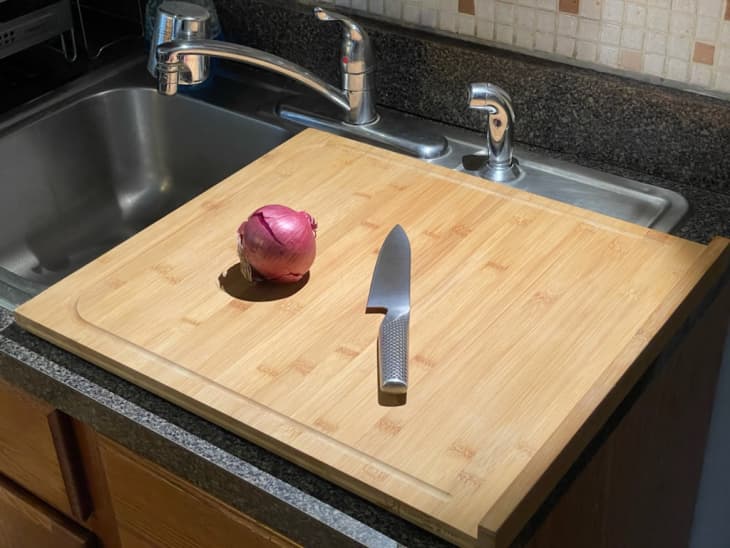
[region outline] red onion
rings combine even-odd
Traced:
[[[309,214],[303,211],[298,212],[281,205],[266,205],[256,210],[238,227],[238,253],[241,260],[241,272],[250,281],[266,280],[285,283],[298,281],[307,273],[314,260],[316,252],[315,240],[317,224]]]

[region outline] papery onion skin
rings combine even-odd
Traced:
[[[311,215],[304,211],[296,211],[286,206],[275,204],[259,207],[238,227],[238,251],[243,275],[250,281],[258,281],[265,280],[278,283],[290,283],[299,281],[309,271],[316,254],[316,232],[317,224]]]

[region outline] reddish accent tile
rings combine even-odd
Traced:
[[[559,0],[559,11],[562,12],[578,14],[579,10],[580,0]]]
[[[641,52],[633,50],[627,50],[623,49],[620,53],[620,57],[619,64],[620,67],[628,70],[637,71],[641,71]]]
[[[475,0],[459,0],[458,7],[458,12],[466,14],[475,15]]]
[[[714,61],[715,46],[713,45],[700,42],[695,42],[693,57],[693,62],[701,63],[709,65],[713,65]]]
[[[726,6],[724,18],[726,20],[730,20],[730,0],[726,0]]]

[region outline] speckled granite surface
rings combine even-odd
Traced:
[[[730,194],[730,155],[726,152],[730,137],[730,102],[496,49],[407,30],[357,17],[369,33],[377,54],[379,102],[390,107],[471,129],[481,129],[480,117],[466,110],[466,86],[471,82],[487,81],[500,85],[511,94],[516,114],[516,138],[518,142],[557,151],[710,190]],[[216,0],[220,18],[229,39],[279,54],[310,69],[333,83],[339,82],[337,74],[340,33],[334,24],[318,22],[311,14],[311,9],[292,2],[249,0]]]

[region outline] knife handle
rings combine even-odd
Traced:
[[[408,346],[409,312],[398,314],[392,314],[388,312],[381,323],[379,332],[378,349],[380,388],[382,392],[393,394],[405,394],[407,390],[408,374]]]

